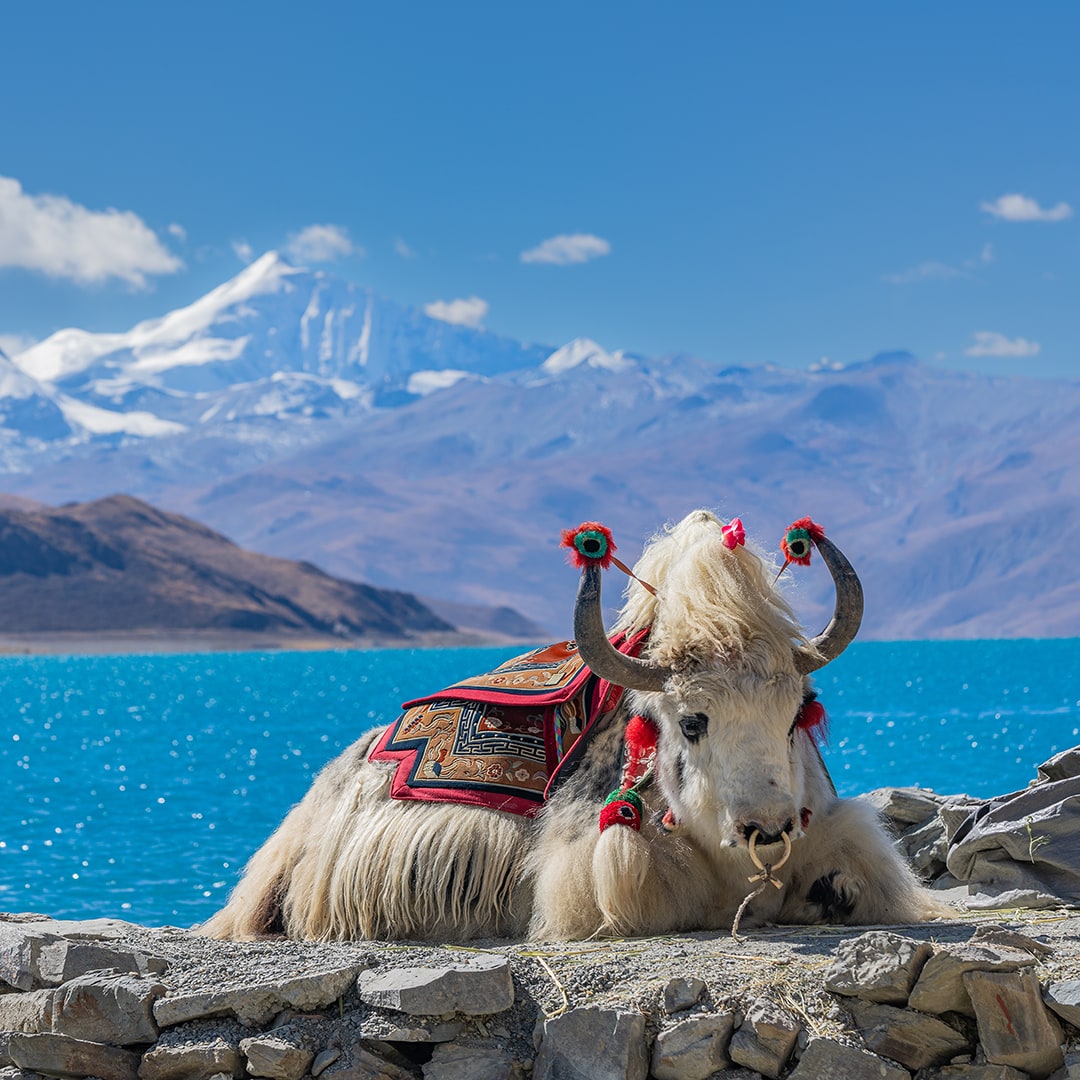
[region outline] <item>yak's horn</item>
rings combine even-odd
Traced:
[[[836,598],[833,617],[824,631],[810,642],[813,651],[801,649],[796,651],[796,666],[802,675],[809,674],[839,656],[856,636],[862,619],[864,603],[863,589],[858,577],[850,563],[840,550],[823,536],[814,542],[834,581]]]
[[[584,567],[577,595],[574,617],[574,633],[580,656],[593,672],[609,682],[630,689],[654,691],[661,690],[672,672],[667,668],[623,654],[612,645],[604,628],[601,606],[601,570],[598,564],[590,563]]]

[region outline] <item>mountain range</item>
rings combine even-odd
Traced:
[[[568,636],[576,577],[558,548],[560,530],[586,519],[606,522],[629,563],[655,529],[701,505],[741,518],[751,536],[772,550],[793,519],[811,514],[851,558],[867,588],[864,636],[878,638],[1061,636],[1080,634],[1080,571],[1073,556],[1080,491],[1080,381],[985,376],[930,367],[901,352],[807,372],[772,366],[724,366],[686,355],[649,358],[579,339],[562,346],[532,345],[429,317],[327,273],[296,267],[272,252],[191,305],[117,334],[64,329],[13,358],[0,356],[0,487],[11,495],[54,504],[126,493],[200,521],[256,552],[309,561],[340,577],[420,594],[437,611],[514,608],[557,637]],[[786,574],[796,607],[813,632],[830,611],[831,583],[817,562]],[[617,603],[621,581],[609,579],[607,601]]]

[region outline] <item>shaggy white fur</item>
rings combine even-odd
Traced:
[[[868,806],[837,798],[813,739],[793,726],[807,686],[796,670],[793,649],[808,647],[789,606],[773,582],[774,567],[755,547],[724,548],[719,518],[698,510],[650,542],[634,572],[658,588],[656,598],[632,582],[616,626],[623,631],[651,627],[647,655],[674,671],[662,692],[631,694],[590,741],[582,762],[534,821],[479,807],[391,800],[388,787],[394,766],[366,761],[378,732],[369,733],[323,770],[306,796],[252,860],[225,908],[202,928],[207,935],[244,938],[276,932],[299,938],[452,939],[527,934],[538,940],[729,927],[755,873],[746,840],[757,828],[760,857],[778,859],[782,832],[794,841],[780,891],[769,887],[750,904],[743,926],[764,922],[905,923],[945,913],[919,884]],[[657,777],[641,792],[647,807],[640,833],[620,825],[598,832],[598,808],[620,781],[623,731],[631,708],[654,718],[659,728]],[[666,814],[677,823],[673,831],[659,824]]]

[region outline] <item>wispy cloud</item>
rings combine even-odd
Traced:
[[[1034,199],[1018,193],[1009,193],[1001,196],[992,202],[981,202],[980,209],[1000,220],[1015,222],[1057,222],[1065,220],[1073,216],[1073,209],[1068,203],[1061,201],[1051,208],[1044,208]]]
[[[416,257],[416,253],[407,243],[402,237],[395,237],[393,244],[395,252],[402,258],[409,259]]]
[[[0,176],[0,268],[16,268],[42,273],[50,277],[67,279],[81,285],[98,285],[115,278],[141,289],[147,285],[147,276],[174,273],[184,267],[182,261],[165,248],[155,233],[134,212],[111,209],[96,212],[58,195],[29,195],[14,178]]]
[[[966,259],[958,265],[950,264],[935,260],[926,261],[912,268],[896,273],[884,275],[884,281],[893,284],[909,284],[935,280],[939,281],[970,277],[973,271],[994,261],[994,252],[991,244],[986,243],[978,256]]]
[[[234,240],[231,245],[234,253],[240,261],[246,264],[250,264],[254,257],[254,250],[251,244],[244,240]]]
[[[450,323],[479,329],[489,310],[489,304],[484,300],[476,296],[448,301],[438,300],[424,306],[424,311],[429,316]]]
[[[592,234],[562,234],[545,240],[535,247],[521,253],[520,260],[525,263],[535,263],[561,265],[582,263],[610,254],[611,246],[607,240]]]
[[[1039,343],[1020,337],[1011,339],[998,332],[984,331],[973,332],[974,343],[965,350],[965,355],[971,357],[987,357],[1014,358],[1031,357],[1037,355],[1041,350]]]
[[[36,343],[34,338],[20,334],[0,333],[0,350],[9,357],[13,357],[29,348]]]
[[[947,280],[966,276],[966,270],[936,261],[926,261],[915,267],[897,273],[885,275],[884,280],[893,284],[907,284],[935,280]]]
[[[289,236],[285,251],[299,262],[312,263],[330,262],[349,255],[364,255],[363,248],[353,243],[344,227],[330,224],[313,224]]]
[[[177,223],[172,223],[167,226],[167,232],[172,236],[182,243],[186,241],[187,237],[186,229],[181,225]]]

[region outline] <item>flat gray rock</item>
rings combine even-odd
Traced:
[[[9,1053],[13,1062],[21,1068],[43,1073],[50,1076],[75,1078],[94,1077],[100,1080],[139,1080],[139,1054],[122,1049],[53,1033],[12,1035],[9,1045]]]
[[[933,950],[931,944],[887,931],[871,931],[837,946],[834,960],[824,972],[824,988],[842,995],[854,996],[866,1001],[900,1005],[906,1004],[910,993]]]
[[[689,1009],[698,1003],[706,991],[706,984],[701,978],[692,977],[670,979],[664,990],[664,1009],[669,1015]]]
[[[802,1054],[796,1067],[789,1075],[788,1080],[878,1080],[910,1080],[910,1074],[907,1070],[866,1051],[826,1038],[813,1039]]]
[[[423,1080],[512,1080],[517,1074],[515,1065],[510,1055],[500,1048],[475,1042],[450,1042],[436,1046],[429,1061],[423,1067]]]
[[[357,985],[361,1000],[370,1005],[398,1010],[412,1015],[437,1016],[456,1014],[479,1016],[494,1014],[510,1008],[514,1002],[514,986],[509,964],[504,956],[479,955],[474,959],[458,964],[434,968],[404,968],[387,971],[367,970],[360,974]]]
[[[1010,972],[1034,965],[1035,959],[1030,953],[986,944],[980,945],[967,944],[950,946],[937,952],[926,962],[908,1000],[910,1008],[937,1015],[954,1012],[971,1017],[976,1015],[963,981],[963,975],[967,972],[980,970]]]
[[[334,1003],[350,989],[362,968],[358,965],[332,969],[270,983],[263,983],[244,988],[171,995],[160,999],[154,1004],[154,1017],[160,1027],[165,1028],[200,1018],[219,1016],[234,1016],[245,1024],[263,1025],[281,1011],[290,1008],[309,1012]]]
[[[964,983],[975,1009],[980,1041],[988,1062],[1010,1066],[1042,1079],[1065,1064],[1062,1051],[1063,1033],[1059,1022],[1044,1005],[1038,980],[1031,973],[973,971],[963,975]]]
[[[742,1023],[732,1037],[729,1055],[734,1062],[772,1078],[778,1077],[790,1060],[802,1028],[795,1018],[768,1000],[761,999],[750,1006]]]
[[[293,1041],[272,1032],[241,1040],[239,1048],[246,1059],[247,1072],[254,1077],[269,1078],[273,1080],[300,1080],[307,1072],[316,1055]]]
[[[735,1024],[735,1015],[731,1013],[713,1013],[688,1018],[662,1030],[658,1035],[654,1045],[651,1064],[651,1075],[657,1080],[705,1080],[718,1070],[726,1068],[732,1064],[728,1051]]]
[[[52,992],[51,1031],[79,1038],[110,1043],[119,1046],[151,1043],[157,1040],[159,1029],[153,1017],[154,1002],[165,993],[165,987],[154,980],[131,974],[99,973],[78,976]]]
[[[645,1080],[649,1063],[645,1040],[645,1018],[641,1013],[595,1008],[578,1008],[547,1021],[544,1025],[543,1036],[533,1068],[533,1080]]]
[[[866,1047],[874,1053],[900,1063],[913,1070],[946,1064],[960,1054],[970,1053],[973,1049],[971,1042],[961,1033],[937,1018],[917,1012],[879,1004],[865,1004],[858,1002],[851,1007]]]
[[[207,1080],[220,1075],[241,1076],[243,1067],[238,1042],[219,1035],[207,1035],[200,1038],[182,1040],[162,1039],[144,1054],[138,1073],[140,1080]]]

